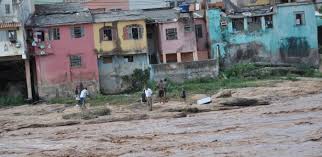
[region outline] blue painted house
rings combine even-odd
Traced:
[[[212,9],[208,10],[207,15],[209,34],[209,38],[211,49],[211,54],[213,58],[219,57],[224,64],[224,65],[228,66],[232,64],[243,62],[260,62],[276,64],[304,64],[316,67],[319,66],[318,39],[317,38],[317,22],[315,14],[314,3],[290,3],[278,4],[270,7],[255,9],[250,11],[236,12],[230,10],[226,13],[222,12],[221,9]]]

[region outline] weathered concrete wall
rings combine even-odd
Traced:
[[[195,78],[212,77],[217,77],[218,73],[218,68],[216,60],[206,60],[204,61],[199,61],[180,63],[171,63],[163,64],[151,65],[151,79],[155,80],[156,81],[167,78],[173,81],[178,82],[182,82],[186,80],[197,79]]]
[[[254,31],[249,31],[246,17],[243,18],[244,22],[244,30],[237,32],[233,30],[232,19],[228,18],[224,18],[220,16],[221,12],[220,10],[213,9],[208,12],[209,26],[209,32],[211,44],[211,55],[214,59],[218,51],[225,65],[229,65],[241,62],[269,62],[274,64],[277,63],[305,64],[318,67],[319,63],[318,55],[317,26],[313,4],[307,3],[295,4],[291,3],[289,4],[282,4],[278,5],[274,8],[275,12],[273,15],[273,28],[267,28],[265,25],[265,19],[263,15],[261,18],[261,29]],[[295,16],[296,12],[303,12],[305,21],[304,25],[296,25]],[[220,20],[225,20],[228,22],[228,26],[224,27],[220,25]],[[284,18],[290,16],[290,18]]]
[[[125,90],[129,87],[127,83],[123,81],[122,77],[128,75],[132,74],[135,69],[141,69],[143,70],[148,68],[148,61],[147,54],[136,54],[138,55],[133,55],[133,62],[127,62],[124,58],[124,56],[119,55],[109,56],[112,57],[112,63],[104,63],[103,58],[105,57],[101,57],[99,60],[99,68],[100,86],[101,92],[106,94],[110,94],[119,93]]]
[[[89,88],[91,93],[97,93],[99,88],[99,82],[97,60],[97,56],[94,51],[93,32],[93,28],[91,24],[84,24],[84,36],[80,38],[72,38],[70,31],[71,26],[59,26],[60,34],[60,40],[48,40],[48,28],[37,28],[45,32],[45,47],[44,52],[46,52],[46,55],[39,55],[41,50],[36,48],[35,53],[36,55],[35,60],[36,62],[37,82],[39,90],[39,96],[43,98],[52,98],[57,95],[61,97],[67,96],[75,90],[76,84],[83,82],[84,86]],[[81,56],[81,67],[70,67],[70,56],[72,55]]]

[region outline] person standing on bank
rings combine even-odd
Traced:
[[[145,95],[148,107],[149,111],[152,111],[152,95],[153,93],[151,89],[150,88],[146,88],[148,89],[145,89]]]
[[[167,92],[168,90],[168,83],[167,79],[164,79],[164,96],[165,102],[168,102]]]
[[[80,104],[80,96],[79,98],[80,94],[80,90],[79,86],[76,86],[75,91],[75,99],[77,103],[76,106],[79,106]]]
[[[163,103],[164,104],[165,103],[164,96],[164,85],[163,80],[160,80],[160,82],[158,84],[159,93],[157,94],[159,94],[160,104]]]
[[[84,109],[86,108],[85,103],[86,103],[86,99],[89,94],[88,90],[86,89],[88,88],[85,88],[81,91],[80,96],[80,100],[81,108]]]

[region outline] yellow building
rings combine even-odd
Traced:
[[[94,15],[94,20],[95,22],[93,27],[95,48],[99,54],[106,54],[110,55],[115,54],[134,54],[147,53],[147,45],[146,26],[144,16],[127,15],[131,12],[127,11],[122,12],[116,12],[120,15],[116,15],[114,12],[110,13],[103,13]]]
[[[126,82],[123,77],[132,74],[135,69],[146,70],[149,66],[149,62],[147,40],[147,33],[146,29],[145,16],[143,16],[142,12],[136,11],[117,11],[119,12],[114,12],[94,14],[94,23],[93,25],[95,49],[98,54],[98,60],[100,83],[100,88],[103,93],[107,94],[118,93],[122,92],[130,87],[132,83]]]

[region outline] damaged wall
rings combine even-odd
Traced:
[[[134,57],[133,58],[132,62],[129,62],[129,59],[125,58],[125,56],[116,55],[110,56],[104,56],[100,57],[99,62],[99,70],[100,84],[101,92],[105,94],[113,94],[120,93],[128,89],[128,85],[127,83],[123,81],[122,76],[128,75],[132,74],[135,69],[141,69],[143,70],[148,68],[148,61],[147,54],[135,54],[130,56]]]
[[[222,61],[228,66],[235,63],[244,62],[267,62],[275,64],[280,63],[306,64],[318,67],[319,64],[317,36],[311,34],[317,34],[316,20],[315,16],[314,5],[309,3],[291,4],[282,4],[278,5],[274,8],[273,21],[272,20],[273,25],[270,29],[265,21],[265,16],[261,16],[261,29],[257,30],[250,30],[247,17],[243,17],[244,23],[244,30],[238,32],[234,30],[231,18],[221,16],[221,11],[215,9],[209,10],[208,14],[209,24],[209,28],[214,28],[209,30],[211,45],[211,55],[215,58],[218,50],[223,59]],[[300,25],[296,19],[297,14],[302,14],[304,21]],[[227,26],[222,26],[220,22],[224,21],[228,22]]]
[[[214,78],[218,76],[218,72],[219,72],[216,60],[207,60],[205,61],[195,61],[193,62],[175,63],[159,64],[151,65],[151,79],[157,81],[167,78],[173,81],[178,82],[182,82],[186,80],[190,80],[192,79],[209,77]]]

